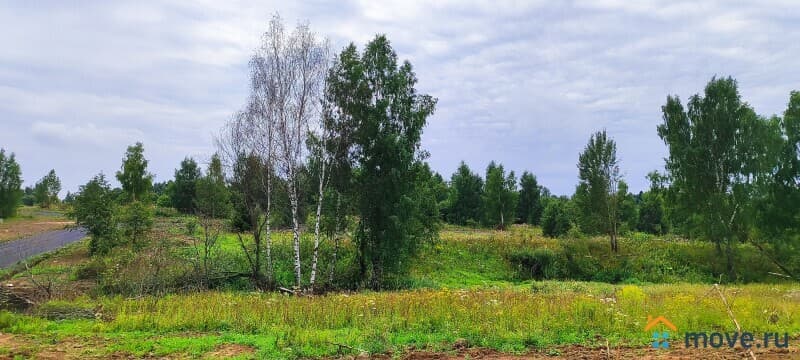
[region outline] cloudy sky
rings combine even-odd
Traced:
[[[53,167],[60,176],[65,190],[74,191],[100,170],[110,176],[119,168],[126,145],[143,140],[151,170],[159,181],[169,179],[182,158],[189,155],[204,162],[213,151],[212,136],[243,103],[247,92],[247,61],[273,13],[279,12],[289,25],[308,20],[313,30],[329,38],[337,51],[351,41],[361,46],[378,33],[386,34],[401,57],[410,60],[418,73],[420,90],[439,98],[438,108],[424,133],[423,146],[431,153],[430,164],[448,178],[462,159],[481,174],[492,159],[519,173],[528,169],[556,194],[571,194],[577,181],[576,158],[592,132],[604,128],[616,139],[624,173],[634,192],[646,187],[645,173],[662,167],[666,149],[654,130],[661,120],[660,107],[669,93],[685,98],[700,91],[714,74],[738,78],[742,96],[763,115],[782,113],[791,89],[800,89],[800,3],[795,1],[735,3],[731,1],[490,1],[394,1],[201,1],[136,1],[126,2],[30,1],[4,2],[0,14],[0,146],[17,154],[26,184],[31,185]]]

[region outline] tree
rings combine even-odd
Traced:
[[[194,159],[187,157],[180,163],[180,168],[175,170],[175,179],[172,186],[171,198],[173,207],[183,213],[193,213],[196,200],[195,184],[202,175],[197,163]]]
[[[269,30],[264,36],[264,46],[254,60],[257,64],[259,85],[268,96],[267,103],[260,103],[266,113],[271,114],[267,118],[275,132],[280,176],[286,181],[290,203],[292,219],[295,286],[299,289],[302,284],[300,244],[300,223],[298,211],[301,197],[299,183],[310,119],[320,115],[316,110],[321,98],[328,62],[328,43],[320,40],[306,25],[298,25],[291,34],[285,31],[281,18],[277,15],[271,20]]]
[[[640,231],[655,234],[666,234],[669,230],[669,226],[666,220],[664,200],[664,186],[666,180],[656,171],[648,173],[647,177],[650,181],[651,185],[649,190],[641,195],[641,203],[639,207],[639,216],[636,228]]]
[[[120,220],[122,233],[129,239],[134,246],[139,246],[141,240],[148,231],[152,228],[153,222],[153,211],[150,205],[142,201],[136,200],[127,204],[121,209]]]
[[[23,195],[21,201],[23,205],[27,206],[31,206],[35,205],[36,201],[35,192],[33,187],[27,186],[26,186],[23,191]]]
[[[0,218],[9,218],[15,216],[19,205],[23,195],[21,188],[22,182],[20,166],[16,161],[14,153],[7,155],[4,149],[0,148]]]
[[[73,208],[70,214],[76,220],[76,224],[86,228],[91,237],[89,245],[90,254],[104,254],[111,250],[115,245],[115,238],[114,234],[116,230],[115,211],[115,204],[109,183],[106,181],[105,177],[102,173],[97,175],[86,184],[81,186],[78,193],[75,198]]]
[[[462,161],[456,171],[451,178],[451,182],[447,214],[447,221],[456,225],[476,224],[483,218],[482,214],[483,200],[483,181],[480,175],[472,173],[469,167]]]
[[[658,133],[669,149],[666,167],[677,197],[687,210],[688,214],[699,219],[693,226],[700,235],[714,242],[721,256],[724,252],[729,280],[735,280],[733,243],[747,237],[748,227],[743,214],[749,213],[754,187],[766,173],[763,168],[771,166],[762,156],[769,153],[766,147],[767,122],[757,116],[751,107],[740,99],[736,80],[729,78],[713,78],[705,87],[704,96],[696,95],[690,97],[686,111],[677,96],[668,96],[666,104],[662,107],[663,123],[658,126]]]
[[[41,180],[35,184],[34,191],[35,202],[38,203],[41,208],[48,208],[53,204],[58,203],[58,194],[61,190],[61,183],[54,170],[51,169]]]
[[[127,201],[147,201],[147,195],[152,189],[152,182],[153,176],[147,170],[148,160],[145,160],[143,144],[137,141],[136,145],[128,146],[121,170],[116,172],[116,177],[121,184]]]
[[[202,244],[195,243],[195,249],[202,260],[201,272],[203,277],[202,285],[207,286],[209,285],[213,259],[218,239],[223,230],[222,223],[216,219],[227,217],[230,208],[229,204],[230,198],[225,182],[225,176],[222,169],[222,164],[218,154],[213,154],[206,175],[197,180],[196,187],[196,208],[200,225],[203,231],[202,236]]]
[[[760,251],[766,255],[787,275],[799,280],[797,262],[791,258],[800,248],[800,92],[792,91],[785,111],[782,118],[777,117],[770,119],[771,139],[766,140],[772,154],[772,159],[769,174],[759,186],[759,194],[756,200],[756,226],[758,238],[753,243]],[[771,250],[764,247],[762,243],[771,244]]]
[[[572,225],[570,219],[568,205],[568,200],[565,198],[551,198],[547,200],[542,216],[541,220],[543,235],[550,237],[557,237],[565,235],[570,229]]]
[[[516,190],[516,180],[513,171],[506,177],[502,164],[498,165],[493,160],[488,166],[486,172],[486,182],[484,188],[484,206],[485,224],[489,226],[494,226],[501,230],[505,228],[508,221],[513,222],[516,206],[517,197]]]
[[[621,178],[618,160],[616,156],[616,143],[608,137],[606,131],[602,130],[592,135],[584,150],[579,156],[578,168],[580,181],[576,193],[576,203],[579,208],[581,216],[581,225],[583,232],[590,233],[601,232],[609,235],[612,252],[619,252],[617,239],[620,222],[619,199],[618,189]]]
[[[520,179],[520,187],[517,211],[517,218],[522,222],[533,225],[539,225],[543,209],[541,201],[541,189],[535,176],[525,170]]]
[[[359,222],[355,237],[358,249],[359,267],[362,279],[369,277],[369,284],[374,289],[381,288],[386,274],[402,271],[420,243],[435,236],[435,228],[429,219],[425,218],[425,206],[418,201],[426,185],[423,179],[427,175],[421,161],[426,154],[420,150],[420,138],[428,117],[433,113],[436,100],[428,95],[418,94],[415,88],[417,80],[409,62],[398,65],[397,56],[385,36],[378,36],[366,45],[363,55],[359,55],[353,44],[345,48],[329,73],[328,84],[333,104],[341,114],[337,126],[351,140],[348,153],[357,165],[354,176]]]

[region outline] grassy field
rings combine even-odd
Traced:
[[[100,289],[109,278],[88,279],[81,274],[98,263],[86,254],[84,241],[41,260],[30,272],[13,274],[6,282],[33,291],[29,279],[47,279],[64,292],[24,313],[0,312],[0,356],[42,357],[54,354],[68,357],[277,358],[335,357],[365,354],[409,354],[421,350],[465,355],[458,349],[479,348],[506,353],[542,356],[566,354],[569,346],[580,345],[590,349],[626,349],[632,357],[646,350],[651,334],[643,329],[648,315],[668,317],[681,331],[736,331],[735,327],[714,285],[714,248],[708,244],[634,235],[622,240],[622,255],[610,255],[605,238],[546,240],[536,228],[516,227],[504,232],[445,227],[438,242],[425,246],[408,274],[396,284],[405,291],[334,293],[321,296],[292,297],[275,293],[260,293],[237,285],[209,292],[176,292],[162,296],[105,295]],[[721,286],[735,316],[745,331],[789,333],[796,340],[800,335],[800,286],[769,276],[770,264],[745,246],[740,247],[738,261],[749,262],[752,271],[738,283]],[[544,273],[534,276],[514,260],[514,254],[544,249],[552,252],[552,263]],[[190,247],[176,220],[161,224],[161,236],[177,256],[190,256]],[[219,265],[234,267],[243,262],[234,235],[221,238]],[[141,273],[120,270],[107,274],[118,282]],[[280,234],[276,251],[278,256],[287,249],[288,234]],[[101,260],[104,265],[132,255],[121,250],[117,256]],[[278,263],[278,276],[289,276],[289,263]],[[141,269],[134,259],[126,269]],[[147,258],[149,249],[134,257]],[[574,265],[590,269],[576,272]],[[341,256],[347,261],[347,249]]]

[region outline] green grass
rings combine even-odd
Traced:
[[[542,237],[539,229],[522,226],[504,232],[446,227],[437,241],[424,246],[405,277],[395,279],[401,291],[365,292],[296,298],[274,293],[257,293],[246,287],[226,287],[219,291],[178,293],[161,296],[128,297],[137,294],[86,296],[69,302],[54,299],[28,315],[0,313],[0,332],[18,334],[39,349],[57,346],[68,340],[85,344],[82,355],[102,357],[120,353],[138,357],[202,357],[223,344],[239,344],[255,348],[255,353],[242,358],[301,358],[366,353],[400,353],[411,347],[448,352],[456,341],[506,352],[521,352],[573,344],[592,346],[619,345],[646,346],[650,335],[642,330],[648,315],[665,315],[682,331],[731,331],[735,328],[712,285],[723,268],[712,244],[634,234],[621,240],[622,253],[611,255],[606,238],[550,239]],[[745,244],[737,248],[737,261],[745,270],[737,283],[724,285],[734,313],[746,332],[778,331],[800,337],[800,286],[767,275],[773,265]],[[155,253],[149,248],[138,250],[121,248],[109,257],[95,259],[94,266],[101,266],[98,282],[132,283],[151,278]],[[553,280],[534,281],[509,258],[511,254],[548,248],[554,256]],[[226,271],[247,271],[237,236],[227,233],[219,239],[217,266]],[[276,277],[280,283],[292,283],[290,232],[276,232],[273,237]],[[194,256],[194,249],[181,240],[183,219],[174,217],[168,225],[164,244],[172,262],[180,262]],[[46,312],[96,309],[98,319],[47,320]],[[69,273],[70,267],[41,263],[32,272],[40,275]],[[353,266],[354,245],[346,239],[340,253],[341,267]],[[180,279],[183,271],[192,271],[185,265],[162,267],[160,274]],[[325,240],[321,249],[321,268],[326,270],[332,244]],[[310,254],[311,236],[303,236],[303,254]],[[55,255],[64,257],[76,251],[71,247]],[[309,255],[302,270],[307,277]],[[569,279],[602,280],[606,282],[574,281]],[[102,289],[139,289],[133,286]]]
[[[4,313],[0,316],[0,330],[7,332],[60,339],[74,337],[89,339],[102,335],[108,344],[103,351],[110,353],[119,351],[137,356],[179,354],[198,356],[223,343],[236,343],[254,347],[261,356],[275,358],[337,355],[340,343],[372,353],[401,351],[409,346],[445,351],[456,339],[464,339],[472,346],[486,347],[508,352],[568,344],[596,345],[607,340],[614,345],[645,346],[651,334],[642,331],[647,315],[665,315],[682,331],[736,331],[722,303],[709,285],[680,284],[640,286],[577,282],[537,282],[534,287],[526,289],[470,290],[422,290],[378,293],[340,294],[306,298],[296,298],[273,294],[256,294],[236,292],[214,292],[131,299],[112,297],[78,300],[90,308],[100,304],[109,321],[93,320],[50,321],[29,316]],[[755,332],[778,331],[800,336],[800,287],[789,285],[743,285],[726,291],[734,313],[745,330]]]

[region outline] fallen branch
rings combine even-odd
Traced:
[[[339,347],[339,351],[341,354],[341,349],[344,348],[352,351],[356,351],[360,353],[367,353],[365,350],[357,348],[343,344],[327,341],[328,344],[333,345]]]
[[[771,261],[775,265],[782,270],[786,274],[780,274],[785,277],[800,281],[800,279],[796,276],[787,268],[773,257],[768,254],[761,245],[756,241],[752,241],[753,245],[759,250],[761,254]],[[775,275],[777,274],[771,273],[769,273]]]
[[[289,295],[294,295],[297,293],[293,290],[282,287],[278,287],[278,291],[279,290],[284,293],[291,294]]]
[[[724,305],[729,316],[735,325],[738,333],[741,334],[742,332],[741,327],[739,323],[735,317],[727,300],[720,288],[718,284],[714,284],[714,288],[717,292],[721,299]],[[756,357],[751,349],[748,349],[748,353],[753,360],[756,360]]]

